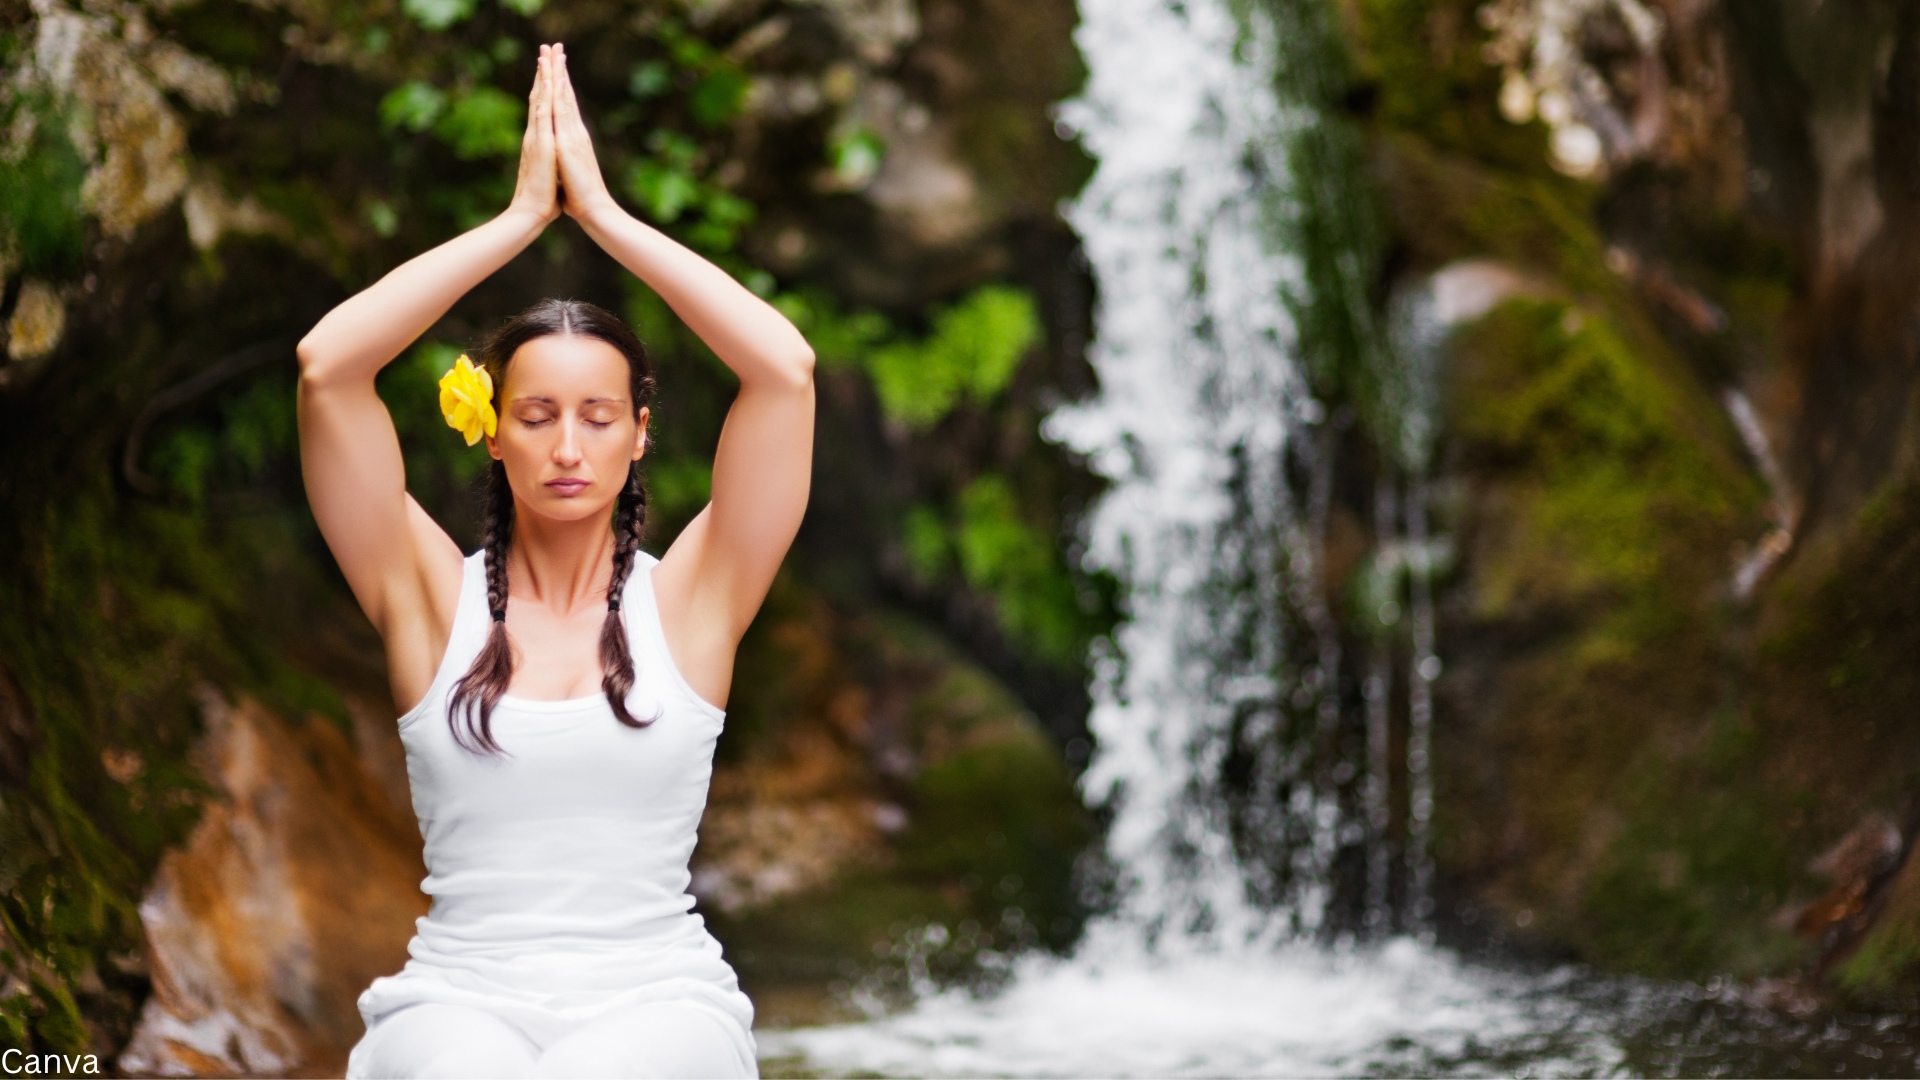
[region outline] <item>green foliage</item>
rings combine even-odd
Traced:
[[[863,185],[877,173],[885,154],[886,146],[880,135],[869,126],[858,124],[838,125],[828,140],[827,161],[837,181],[848,188],[856,188]]]
[[[1770,974],[1798,960],[1804,948],[1791,934],[1767,923],[1804,880],[1799,862],[1780,841],[1780,823],[1793,817],[1786,794],[1761,780],[1761,748],[1741,717],[1730,713],[1716,719],[1718,741],[1682,759],[1647,745],[1623,771],[1626,826],[1612,838],[1580,898],[1584,919],[1570,930],[1588,957],[1606,967],[1661,977],[1695,977],[1708,972],[1730,972],[1745,979]]]
[[[956,568],[967,587],[993,598],[997,618],[1004,633],[1052,663],[1075,663],[1095,632],[1093,615],[1064,562],[1059,545],[1036,530],[1022,515],[1015,492],[1004,477],[989,473],[974,480],[961,490],[951,519],[924,503],[909,509],[903,521],[903,540],[910,566],[921,580],[934,583]]]
[[[87,168],[68,136],[68,115],[45,94],[17,94],[0,107],[0,131],[31,131],[24,144],[0,156],[0,247],[11,249],[25,274],[66,275],[78,267],[86,232],[79,191]]]
[[[1488,34],[1476,14],[1480,5],[1472,0],[1360,0],[1357,7],[1358,71],[1378,93],[1377,124],[1394,131],[1412,133],[1436,148],[1469,154],[1480,163],[1516,173],[1548,177],[1547,130],[1543,123],[1512,124],[1503,117],[1497,105],[1501,71],[1483,57]]]
[[[471,17],[477,6],[477,0],[401,0],[401,9],[426,30],[436,32],[445,30]]]
[[[778,295],[772,302],[806,337],[816,356],[816,363],[823,369],[860,367],[876,346],[895,336],[895,328],[885,316],[867,309],[843,312],[832,297],[818,290],[805,289]]]
[[[746,75],[737,68],[728,64],[717,64],[699,78],[689,93],[688,100],[689,108],[696,120],[709,127],[721,127],[738,117],[749,85]]]
[[[650,513],[673,518],[688,516],[705,506],[711,498],[711,479],[712,465],[710,460],[680,456],[649,463],[646,472],[646,481],[650,498]]]
[[[382,98],[379,108],[379,115],[382,125],[389,128],[402,127],[415,133],[429,131],[445,112],[446,94],[425,81],[414,80],[397,87]]]
[[[984,405],[1004,390],[1027,352],[1039,341],[1041,331],[1037,308],[1030,294],[1008,285],[983,285],[951,307],[936,312],[930,336],[917,341],[903,335],[883,316],[870,310],[843,311],[829,296],[815,290],[781,294],[773,302],[806,335],[822,368],[857,367],[867,371],[886,416],[915,430],[926,431],[964,402]]]
[[[490,156],[517,157],[526,123],[525,102],[493,86],[481,86],[455,96],[452,106],[434,125],[434,133],[453,148],[456,156],[464,160]]]
[[[1000,392],[1040,333],[1037,309],[1030,295],[1012,287],[988,285],[977,289],[958,304],[935,317],[932,336],[920,342],[893,341],[869,352],[866,365],[886,415],[913,428],[924,429],[941,419],[963,400],[984,403]]]
[[[1611,318],[1558,301],[1515,299],[1491,314],[1461,340],[1469,364],[1457,382],[1452,421],[1460,435],[1502,461],[1525,462],[1533,477],[1519,548],[1485,570],[1480,600],[1491,614],[1522,596],[1570,609],[1601,601],[1597,609],[1608,613],[1585,647],[1590,660],[1611,657],[1677,629],[1691,604],[1671,588],[1678,566],[1703,536],[1728,532],[1759,506],[1760,491],[1737,463],[1709,449],[1720,430],[1697,431],[1694,416],[1712,416],[1696,396],[1631,345]]]
[[[935,507],[922,503],[909,508],[902,522],[902,539],[909,566],[914,574],[924,585],[936,584],[950,571],[954,560],[948,525]]]
[[[667,92],[672,83],[673,71],[669,64],[661,60],[650,60],[634,65],[629,76],[628,88],[630,95],[637,100],[647,100]]]

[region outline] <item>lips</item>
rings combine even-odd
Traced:
[[[545,482],[545,486],[564,497],[571,497],[590,486],[590,482],[586,480],[577,478],[559,478]]]

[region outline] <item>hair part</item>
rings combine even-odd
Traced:
[[[474,753],[506,754],[491,734],[491,714],[511,683],[515,659],[504,619],[508,602],[507,560],[513,545],[515,503],[504,464],[496,458],[489,467],[484,528],[484,557],[490,625],[487,639],[468,670],[455,684],[448,698],[449,721],[456,743]],[[546,299],[530,307],[497,328],[480,346],[481,363],[491,375],[497,400],[504,391],[506,369],[521,346],[545,336],[584,336],[604,341],[628,360],[633,415],[650,402],[655,387],[645,346],[619,318],[594,304],[570,299]],[[608,608],[599,639],[603,691],[618,721],[637,729],[652,723],[659,714],[641,720],[632,715],[625,702],[636,678],[621,602],[647,523],[647,497],[638,460],[630,463],[627,480],[616,500],[612,525],[614,536],[613,573],[608,592]]]

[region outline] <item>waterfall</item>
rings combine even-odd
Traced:
[[[1299,265],[1275,245],[1269,219],[1273,192],[1287,178],[1286,132],[1296,122],[1272,92],[1274,43],[1258,24],[1244,28],[1223,5],[1204,1],[1177,7],[1155,0],[1108,0],[1085,11],[1077,42],[1093,63],[1085,95],[1061,110],[1061,121],[1079,131],[1100,167],[1070,214],[1099,280],[1098,322],[1091,358],[1102,384],[1097,400],[1049,416],[1042,433],[1087,454],[1092,468],[1113,482],[1089,520],[1090,558],[1119,574],[1126,591],[1125,623],[1097,669],[1091,725],[1098,751],[1082,781],[1090,800],[1117,802],[1107,850],[1125,876],[1124,918],[1158,940],[1182,941],[1202,932],[1241,940],[1261,932],[1217,791],[1229,724],[1253,724],[1250,742],[1274,744],[1279,671],[1287,633],[1281,549],[1304,516],[1281,465],[1299,428],[1321,417],[1294,358],[1295,330],[1282,296],[1299,278]],[[1304,788],[1292,815],[1331,826],[1333,809]],[[1305,896],[1298,910],[1311,925],[1319,896]]]
[[[1114,807],[1107,852],[1123,876],[1120,910],[1091,924],[1074,957],[1022,956],[999,995],[979,1001],[960,989],[930,993],[905,1012],[857,1024],[764,1033],[762,1053],[799,1055],[816,1068],[895,1075],[1251,1075],[1458,1074],[1525,1061],[1542,1072],[1607,1073],[1619,1057],[1550,986],[1461,965],[1418,934],[1379,939],[1430,915],[1431,691],[1438,670],[1430,578],[1443,546],[1430,533],[1426,455],[1434,430],[1437,280],[1383,327],[1350,335],[1372,368],[1370,430],[1394,435],[1377,495],[1380,541],[1370,569],[1384,626],[1404,597],[1412,626],[1406,640],[1375,634],[1356,732],[1346,731],[1340,630],[1320,586],[1337,442],[1351,415],[1331,415],[1314,394],[1328,310],[1365,320],[1367,267],[1336,243],[1316,251],[1299,246],[1301,203],[1338,209],[1340,179],[1294,159],[1324,126],[1296,15],[1321,0],[1085,0],[1075,39],[1091,72],[1083,95],[1059,111],[1100,162],[1070,214],[1097,277],[1096,397],[1050,415],[1042,433],[1081,452],[1111,484],[1087,521],[1089,559],[1119,575],[1125,589],[1124,624],[1094,666],[1096,755],[1082,779],[1087,799]],[[1340,879],[1356,868],[1374,946],[1326,932]],[[1388,845],[1391,788],[1400,783],[1408,808],[1398,851]],[[1389,723],[1398,700],[1409,712],[1402,763],[1392,761]]]

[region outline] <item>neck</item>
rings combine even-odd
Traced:
[[[610,519],[600,515],[576,521],[558,521],[528,512],[524,505],[516,505],[512,551],[508,561],[509,591],[513,597],[541,604],[564,616],[588,605],[604,606],[608,600],[615,544]]]

